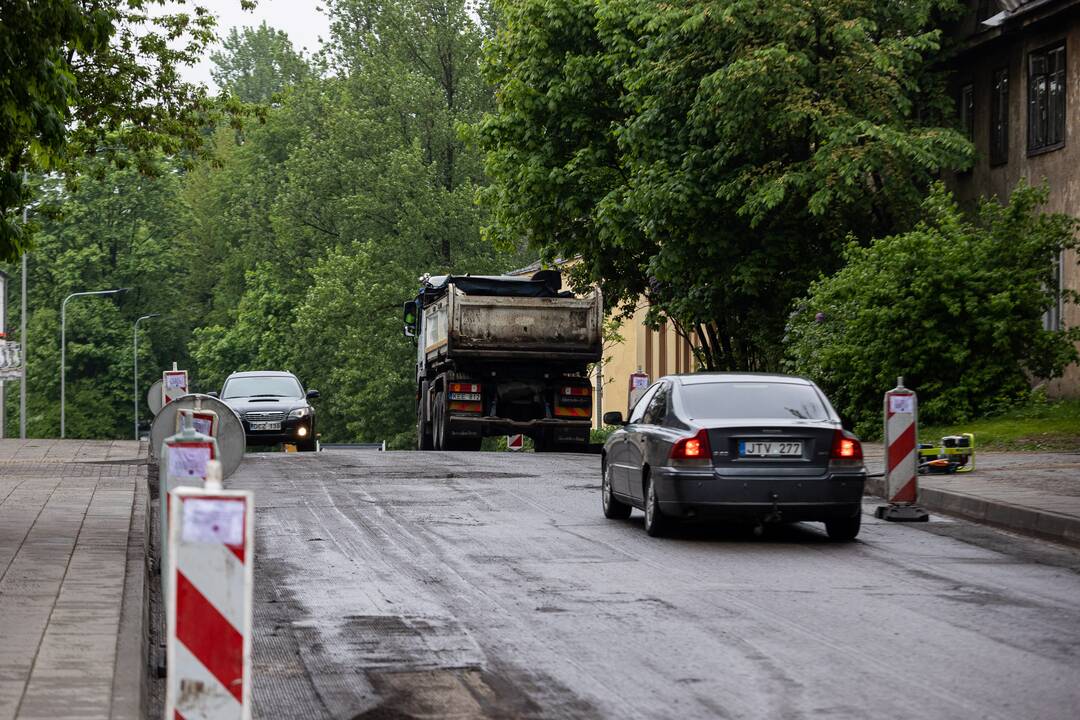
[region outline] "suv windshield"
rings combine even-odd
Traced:
[[[286,376],[252,376],[235,378],[227,381],[222,393],[222,399],[259,396],[268,396],[294,398],[304,397],[301,387],[295,378]]]
[[[691,419],[714,419],[755,418],[827,420],[829,415],[816,390],[808,385],[784,383],[729,382],[725,383],[697,383],[684,385],[682,395],[686,411]]]

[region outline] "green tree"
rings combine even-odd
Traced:
[[[133,163],[145,173],[156,173],[159,150],[171,155],[194,151],[204,146],[203,128],[217,113],[204,88],[181,81],[178,68],[195,63],[214,39],[215,18],[203,7],[179,8],[165,0],[35,0],[0,3],[0,55],[5,59],[0,74],[0,260],[14,260],[28,247],[29,235],[14,218],[15,211],[30,199],[22,183],[22,171],[72,171],[79,157],[98,154],[121,166]],[[227,107],[238,118],[242,108],[234,102]],[[255,5],[248,0],[239,0],[246,8]]]
[[[497,108],[474,129],[492,185],[481,194],[493,217],[487,235],[505,246],[525,237],[545,258],[581,256],[576,282],[601,282],[609,304],[631,304],[641,293],[649,297],[652,320],[667,316],[700,347],[699,360],[709,368],[774,369],[780,364],[784,319],[792,302],[820,272],[837,268],[845,238],[852,233],[861,241],[908,226],[930,179],[942,168],[965,166],[971,159],[971,145],[943,119],[941,82],[931,69],[941,50],[936,18],[956,5],[950,0],[895,4],[860,0],[715,0],[673,5],[644,0],[524,0],[497,4],[505,24],[489,47],[485,69],[497,92]]]
[[[240,100],[250,103],[268,103],[285,88],[298,84],[311,75],[311,70],[303,55],[295,50],[287,34],[283,31],[271,28],[264,22],[258,27],[246,27],[241,30],[232,29],[222,43],[223,50],[210,53],[214,66],[211,70],[211,78],[224,90],[237,96]]]
[[[85,177],[73,188],[56,177],[34,178],[35,191],[53,211],[36,219],[39,230],[34,251],[28,262],[28,343],[27,432],[30,437],[57,437],[59,430],[60,307],[64,297],[73,292],[127,287],[131,290],[120,296],[74,298],[67,306],[66,430],[69,437],[96,438],[132,437],[133,322],[138,316],[158,311],[162,316],[140,326],[140,384],[142,394],[172,361],[187,365],[186,339],[201,313],[188,298],[186,269],[191,249],[184,234],[189,220],[180,196],[181,177],[175,165],[156,179],[141,174],[133,165],[121,170],[101,158],[81,161],[77,171]],[[17,394],[8,392],[9,432],[17,425]],[[9,306],[9,323],[19,326],[17,302]],[[12,267],[9,271],[18,287],[20,268]]]
[[[985,200],[974,219],[968,219],[941,185],[936,186],[923,205],[924,218],[912,231],[875,240],[865,248],[852,241],[845,250],[845,267],[835,274],[815,282],[788,321],[786,343],[790,369],[814,379],[824,388],[838,409],[862,434],[879,435],[882,393],[900,376],[920,395],[920,418],[931,423],[949,423],[973,418],[1027,397],[1032,377],[1053,378],[1078,357],[1074,343],[1080,336],[1080,330],[1052,331],[1043,328],[1042,315],[1059,300],[1053,269],[1064,248],[1076,248],[1080,222],[1067,216],[1039,212],[1048,194],[1020,183],[1006,206]],[[1076,302],[1076,293],[1066,293],[1064,300]]]
[[[388,440],[402,444],[414,423],[413,346],[401,335],[400,302],[414,295],[423,272],[492,272],[506,269],[508,260],[479,238],[482,213],[473,200],[482,175],[478,151],[465,146],[455,130],[460,123],[476,122],[491,102],[477,66],[484,34],[461,2],[442,5],[424,0],[399,0],[387,3],[341,0],[330,4],[332,24],[327,77],[311,77],[293,87],[269,113],[266,124],[246,132],[244,145],[223,151],[222,166],[194,172],[190,185],[197,243],[221,263],[221,274],[199,287],[201,295],[213,309],[191,343],[200,381],[213,386],[232,370],[278,367],[295,371],[306,385],[322,391],[319,423],[324,440]]]

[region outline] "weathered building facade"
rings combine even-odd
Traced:
[[[1080,217],[1080,0],[968,0],[969,10],[958,28],[960,51],[953,63],[953,79],[961,123],[973,141],[978,155],[972,170],[955,176],[953,186],[960,201],[973,203],[981,196],[1006,199],[1021,177],[1034,185],[1048,182],[1050,194],[1046,210]],[[1069,250],[1059,259],[1058,280],[1059,286],[1080,291],[1080,266],[1075,252]],[[1062,303],[1044,316],[1045,327],[1056,329],[1080,325],[1080,307]],[[1048,392],[1054,396],[1080,397],[1080,366],[1072,365],[1062,377],[1048,384]]]

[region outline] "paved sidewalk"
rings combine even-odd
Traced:
[[[137,717],[139,712],[139,644],[124,629],[141,633],[141,608],[124,607],[125,585],[132,586],[129,569],[140,565],[131,563],[129,540],[143,529],[132,519],[147,467],[138,460],[145,457],[145,445],[137,442],[34,440],[0,440],[0,720]]]
[[[1016,531],[1074,545],[1080,545],[1080,453],[1025,452],[1007,453],[977,451],[975,470],[971,473],[919,476],[919,503],[931,512],[942,512]],[[865,448],[868,468],[873,473],[883,471],[883,447],[879,444],[867,444]],[[883,481],[879,477],[868,482],[868,493],[883,495]]]

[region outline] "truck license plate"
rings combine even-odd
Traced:
[[[281,422],[271,422],[267,421],[265,422],[251,422],[250,427],[252,431],[279,430],[281,429]]]
[[[447,394],[449,400],[464,401],[481,401],[481,393],[475,393],[451,392]]]
[[[777,441],[739,441],[739,457],[798,457],[802,455],[802,445],[801,441],[794,442],[790,441],[781,442]]]

